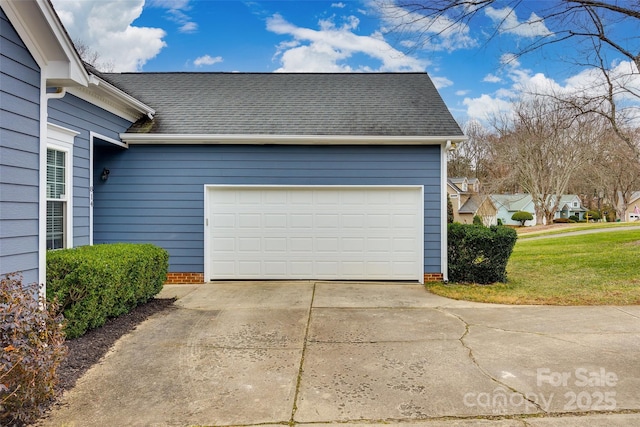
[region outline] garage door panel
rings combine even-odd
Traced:
[[[309,237],[300,237],[298,238],[288,238],[289,244],[290,251],[294,253],[307,252],[313,252],[313,238]]]
[[[422,233],[424,212],[421,187],[265,187],[222,187],[212,186],[207,188],[207,263],[209,279],[287,279],[420,280],[422,273]]]
[[[269,229],[287,229],[287,215],[278,213],[279,214],[269,213],[264,213],[264,225]]]
[[[304,229],[311,230],[313,227],[313,214],[289,214],[289,226],[294,229]]]
[[[239,274],[239,272],[250,277],[259,277],[262,273],[262,263],[259,261],[237,261],[237,269],[236,274]]]

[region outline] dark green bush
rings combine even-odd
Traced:
[[[575,215],[572,215],[568,217],[569,221],[569,222],[573,222],[574,223],[579,221],[579,217]]]
[[[65,329],[67,336],[73,338],[84,334],[87,330],[101,326],[111,317],[116,317],[128,312],[138,305],[148,301],[161,290],[166,278],[168,267],[168,253],[163,249],[150,244],[138,244],[119,243],[91,246],[86,246],[73,249],[51,251],[47,252],[47,297],[58,297],[67,323]]]
[[[530,212],[522,211],[518,211],[513,214],[511,218],[512,220],[521,222],[521,226],[524,226],[526,221],[531,220],[533,220],[533,216]]]
[[[569,223],[572,221],[568,218],[555,218],[553,221],[553,223]]]
[[[0,278],[0,345],[2,352],[0,359],[0,426],[19,426],[29,424],[42,415],[47,405],[55,395],[55,387],[58,381],[57,369],[66,354],[62,321],[62,316],[57,315],[57,306],[55,300],[49,303],[38,297],[37,286],[24,287],[20,275],[10,274]]]
[[[456,224],[448,224],[448,268],[449,280],[454,282],[486,284],[506,281],[506,269],[507,263],[517,239],[517,234],[514,229],[502,226],[495,226],[487,227],[474,225]]]
[[[482,218],[478,215],[475,215],[473,218],[473,224],[476,225],[484,225]]]

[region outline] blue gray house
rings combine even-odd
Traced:
[[[141,117],[155,111],[91,72],[80,59],[73,45],[50,3],[46,0],[32,0],[18,1],[0,0],[0,274],[21,272],[26,283],[45,284],[46,250],[93,244],[93,212],[94,150],[99,145],[122,145],[119,135]]]
[[[170,282],[198,282],[232,279],[407,280],[417,281],[446,279],[446,149],[465,138],[426,73],[351,74],[167,73],[101,74],[81,62],[50,4],[46,0],[14,1],[0,0],[2,32],[1,56],[0,157],[0,274],[21,270],[27,281],[44,283],[44,262],[47,250],[110,242],[150,242],[166,248],[170,254]]]

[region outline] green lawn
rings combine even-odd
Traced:
[[[538,240],[518,239],[507,268],[508,282],[486,286],[474,285],[440,284],[427,284],[428,289],[437,294],[451,298],[494,303],[515,304],[590,305],[619,305],[640,304],[640,228],[632,230],[609,231],[601,233],[584,235],[570,235]]]

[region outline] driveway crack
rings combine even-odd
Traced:
[[[295,424],[294,418],[298,408],[297,404],[300,391],[302,376],[304,369],[304,362],[306,354],[307,347],[313,307],[316,289],[316,281],[313,284],[312,292],[304,338],[302,352],[296,382],[296,388],[294,396],[293,405],[290,419],[288,425],[293,427]]]
[[[547,413],[540,404],[535,401],[525,394],[498,379],[493,376],[480,365],[474,355],[473,350],[469,344],[464,339],[469,335],[471,326],[475,326],[464,320],[461,316],[438,307],[436,309],[446,314],[450,314],[459,320],[465,327],[465,331],[459,339],[462,345],[468,352],[469,359],[478,370],[481,373],[492,381],[508,390],[521,396],[525,400],[530,403],[543,413]]]
[[[616,309],[624,313],[637,319],[640,319],[640,316],[638,316],[627,311],[620,307],[613,307]]]

